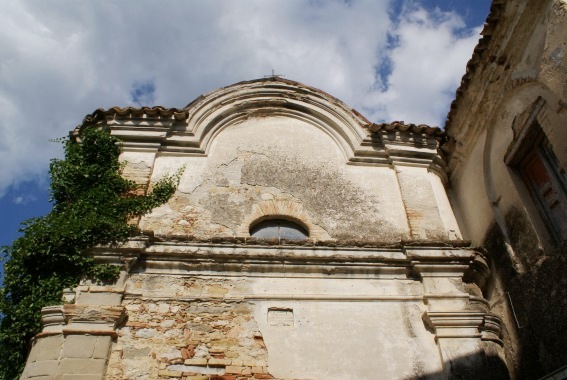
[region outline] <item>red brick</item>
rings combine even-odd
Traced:
[[[127,321],[126,326],[130,327],[139,328],[145,328],[149,327],[149,325],[148,323],[132,322],[128,322]]]

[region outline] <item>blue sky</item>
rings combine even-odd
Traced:
[[[324,90],[355,108],[373,122],[398,120],[442,126],[450,104],[489,10],[490,0],[325,1],[305,0],[264,1],[260,0],[165,1],[126,0],[119,2],[88,2],[44,0],[8,0],[2,3],[0,17],[0,134],[0,245],[10,244],[18,235],[19,222],[50,211],[47,171],[50,159],[62,155],[61,145],[48,140],[64,136],[98,107],[158,105],[183,107],[199,95],[239,81],[263,77],[273,69],[289,78]]]

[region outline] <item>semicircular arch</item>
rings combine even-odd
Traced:
[[[214,91],[194,101],[187,106],[188,117],[183,130],[176,130],[174,134],[191,136],[193,141],[199,144],[200,150],[207,154],[215,137],[224,129],[254,117],[283,116],[301,120],[321,130],[331,137],[343,153],[347,160],[353,157],[367,134],[364,126],[370,124],[368,120],[348,107],[341,101],[319,90],[295,82],[279,79],[270,78],[240,83]]]

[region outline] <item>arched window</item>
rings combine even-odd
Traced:
[[[290,221],[283,219],[268,219],[256,224],[250,228],[250,234],[252,237],[264,239],[274,239],[297,240],[306,240],[309,235],[308,231],[303,227]]]

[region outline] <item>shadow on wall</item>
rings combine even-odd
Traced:
[[[542,251],[535,233],[525,212],[518,207],[513,207],[506,213],[505,220],[510,233],[510,240],[516,254],[526,269],[524,273],[517,273],[513,268],[512,263],[506,251],[503,238],[498,227],[494,225],[490,228],[485,239],[485,246],[491,259],[492,268],[503,283],[499,292],[494,291],[485,296],[493,304],[499,303],[497,298],[501,298],[503,302],[512,303],[514,316],[509,314],[507,328],[516,331],[503,331],[508,363],[514,363],[517,379],[536,379],[546,375],[567,364],[567,253],[564,247],[552,253]],[[510,333],[517,337],[515,344]]]
[[[454,358],[451,361],[443,363],[444,368],[443,372],[436,372],[422,375],[417,377],[408,378],[404,380],[435,380],[448,379],[471,380],[506,380],[510,379],[507,367],[503,360],[498,355],[487,355],[484,353],[477,354]]]

